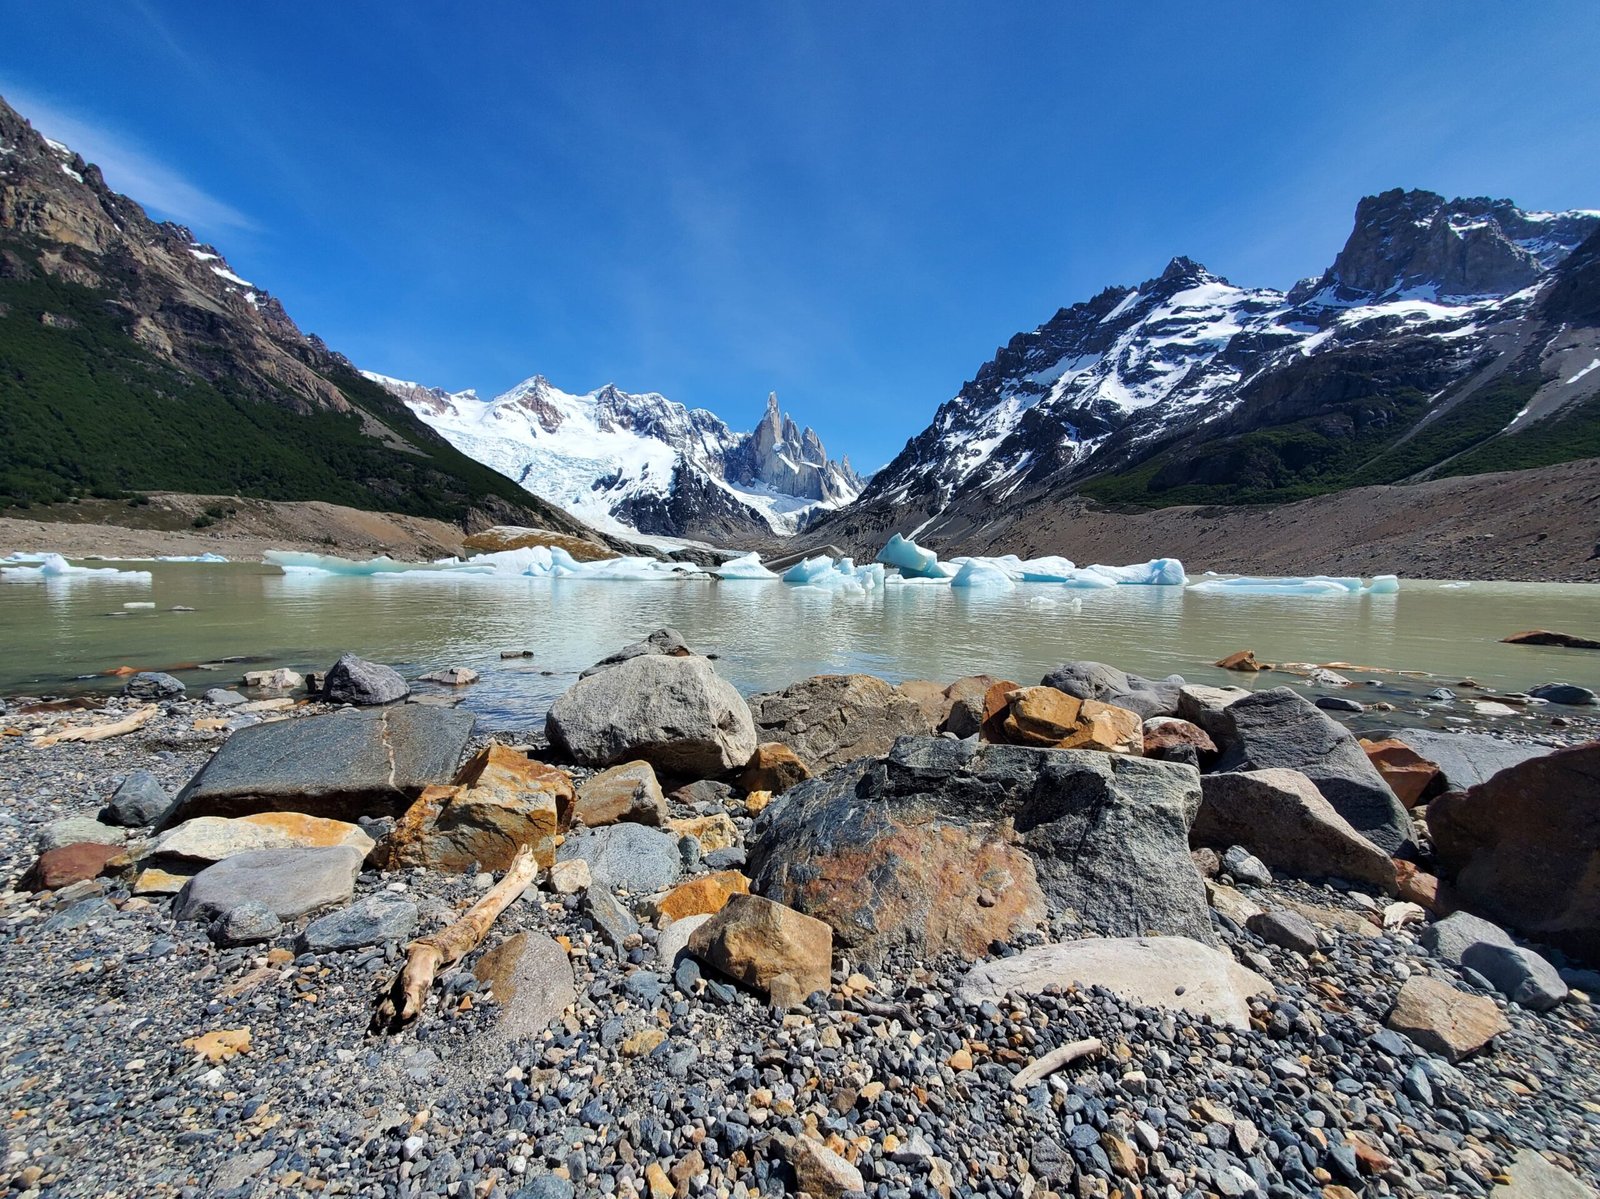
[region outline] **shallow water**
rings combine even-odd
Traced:
[[[1194,681],[1274,685],[1285,675],[1239,676],[1208,665],[1226,653],[1249,647],[1264,661],[1334,662],[1427,672],[1448,683],[1469,676],[1491,688],[1512,691],[1555,679],[1600,689],[1600,652],[1502,645],[1499,637],[1536,626],[1600,637],[1600,585],[1483,583],[1448,590],[1436,582],[1404,580],[1399,595],[1297,597],[1205,594],[1172,587],[1127,586],[1087,593],[1039,583],[991,594],[929,587],[892,587],[864,596],[845,596],[773,582],[608,582],[574,579],[289,576],[259,565],[153,563],[148,584],[80,578],[0,585],[0,695],[118,686],[112,679],[77,680],[120,665],[169,670],[194,687],[232,684],[245,667],[199,670],[197,664],[242,654],[263,665],[324,670],[343,649],[397,665],[408,675],[453,664],[477,668],[486,679],[465,689],[466,703],[495,727],[538,726],[553,698],[590,662],[662,625],[674,625],[696,649],[719,655],[721,672],[747,693],[776,688],[813,673],[863,671],[894,680],[921,677],[944,681],[980,671],[1032,683],[1060,661],[1088,657],[1155,677],[1177,672]],[[502,662],[499,651],[525,648],[534,658]],[[129,602],[155,602],[155,609],[124,609]]]

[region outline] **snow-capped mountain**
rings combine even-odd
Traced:
[[[1594,330],[1553,316],[1547,298],[1599,242],[1600,212],[1526,213],[1507,200],[1446,200],[1432,192],[1396,190],[1362,200],[1347,244],[1326,272],[1285,292],[1236,286],[1187,258],[1174,258],[1159,277],[1065,308],[1032,332],[1014,336],[869,485],[855,505],[820,520],[814,532],[838,544],[865,548],[889,531],[916,532],[919,541],[973,552],[1045,513],[1042,506],[1081,491],[1100,500],[1141,506],[1292,498],[1364,482],[1394,482],[1431,471],[1462,473],[1500,469],[1483,444],[1554,416],[1600,426],[1600,408],[1586,402],[1600,387],[1600,375],[1580,375],[1598,341]],[[1544,424],[1538,449],[1527,439],[1502,464],[1533,465],[1554,460]]]
[[[816,512],[845,504],[857,497],[863,482],[846,459],[830,461],[819,437],[781,412],[775,395],[769,396],[764,417],[752,433],[736,433],[710,411],[688,408],[657,393],[630,394],[610,385],[582,395],[560,391],[542,376],[534,376],[487,403],[470,391],[452,393],[367,372],[367,377],[388,389],[461,451],[598,527],[617,532],[724,541],[732,537],[794,533]]]

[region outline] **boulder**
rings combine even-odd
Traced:
[[[283,691],[299,689],[305,685],[306,679],[300,674],[285,667],[271,670],[246,672],[242,679],[242,684],[248,687],[265,690]]]
[[[472,714],[421,706],[403,706],[374,712],[338,713],[255,725],[233,734],[180,792],[166,825],[198,816],[236,816],[273,811],[292,811],[350,821],[362,816],[399,816],[427,786],[450,782],[475,723]]]
[[[318,953],[355,949],[409,939],[418,922],[418,907],[415,902],[390,892],[377,892],[340,911],[333,912],[313,920],[296,939],[296,951]]]
[[[1534,1149],[1522,1148],[1517,1150],[1509,1166],[1504,1171],[1505,1180],[1498,1183],[1489,1193],[1489,1199],[1596,1199],[1596,1189],[1554,1164]]]
[[[651,900],[648,906],[652,919],[676,921],[692,916],[714,914],[722,909],[733,895],[749,893],[749,880],[737,870],[727,870],[700,877],[680,884],[666,893]]]
[[[1501,639],[1502,643],[1586,649],[1600,649],[1600,641],[1576,635],[1546,630],[1529,630],[1511,634]]]
[[[595,827],[628,821],[655,826],[665,825],[669,815],[667,804],[654,770],[647,761],[633,761],[609,768],[596,774],[579,785],[573,817],[586,826]]]
[[[552,743],[583,765],[607,766],[638,758],[669,774],[697,778],[716,777],[746,764],[758,743],[749,707],[731,684],[717,676],[711,662],[704,658],[643,654],[582,677],[550,709],[546,727]]]
[[[1197,763],[1208,763],[1214,760],[1218,751],[1211,737],[1197,725],[1177,717],[1155,717],[1144,720],[1142,731],[1144,756],[1164,760],[1187,760],[1192,755]]]
[[[124,852],[122,845],[91,842],[80,842],[50,849],[41,854],[19,884],[19,889],[27,891],[54,891],[75,883],[98,877],[112,860],[121,856]]]
[[[798,1005],[815,991],[829,991],[832,959],[832,932],[827,924],[757,895],[733,895],[723,909],[693,931],[689,939],[690,954],[727,976],[768,995],[774,1006],[786,1008]]]
[[[37,846],[43,852],[67,846],[88,842],[121,847],[126,842],[128,835],[125,829],[108,825],[88,817],[66,817],[51,822],[37,835]]]
[[[739,779],[739,785],[746,793],[764,791],[776,796],[798,783],[812,777],[812,772],[788,746],[780,742],[765,742],[757,746]]]
[[[1404,729],[1395,733],[1394,738],[1413,749],[1421,758],[1434,764],[1440,773],[1424,797],[1430,799],[1445,791],[1463,791],[1487,780],[1503,769],[1548,754],[1549,747],[1518,744],[1485,734],[1467,732],[1453,733],[1427,729]]]
[[[948,707],[944,685],[929,680],[915,679],[901,682],[895,686],[895,690],[919,705],[930,728],[935,728],[944,720]]]
[[[1212,931],[1201,880],[1188,854],[1188,828],[1198,805],[1199,777],[1187,767],[1089,751],[1056,751],[933,738],[904,738],[887,756],[802,783],[768,808],[756,822],[745,845],[753,890],[827,922],[854,955],[878,960],[902,945],[928,955],[948,949],[972,957],[1034,925],[1047,913],[1073,916],[1106,933],[1178,932],[1211,941]]]
[[[461,770],[454,785],[427,788],[398,821],[371,856],[377,869],[394,870],[417,867],[452,872],[507,870],[521,848],[530,845],[541,868],[547,868],[555,861],[556,839],[569,820],[575,803],[572,781],[566,772],[530,758],[523,752],[498,744],[488,746]]]
[[[1464,912],[1454,914],[1425,928],[1419,938],[1422,945],[1444,960],[1476,971],[1509,999],[1533,1010],[1549,1010],[1566,998],[1569,989],[1554,966],[1534,951],[1516,945],[1509,935],[1492,923]]]
[[[1285,909],[1272,909],[1250,916],[1247,921],[1248,929],[1267,943],[1308,956],[1319,949],[1320,942],[1315,928],[1308,919],[1296,911]]]
[[[1447,910],[1440,900],[1439,891],[1439,881],[1436,876],[1422,871],[1412,862],[1396,859],[1395,864],[1397,889],[1396,894],[1402,900],[1414,903],[1437,916],[1447,914]]]
[[[174,902],[174,919],[210,921],[246,900],[258,900],[281,919],[291,919],[350,900],[363,857],[354,847],[341,847],[259,850],[238,854],[208,867],[188,881]]]
[[[138,856],[140,861],[153,864],[178,859],[201,863],[214,863],[244,852],[266,849],[351,846],[364,856],[373,848],[374,841],[359,825],[291,812],[272,812],[237,818],[197,817],[167,829],[149,842]]]
[[[921,706],[880,679],[866,674],[818,676],[801,681],[780,692],[754,696],[750,706],[761,739],[783,741],[814,774],[866,757],[884,754],[901,735],[931,733],[934,728]]]
[[[1462,793],[1445,793],[1429,805],[1429,826],[1441,875],[1449,882],[1452,900],[1533,938],[1592,961],[1600,960],[1600,828],[1600,741],[1591,741],[1515,765]]]
[[[1091,661],[1072,661],[1059,666],[1044,677],[1041,684],[1082,700],[1092,700],[1133,711],[1143,719],[1177,715],[1178,694],[1185,681],[1180,676],[1172,675],[1162,680],[1149,680],[1105,664]]]
[[[283,926],[278,916],[263,903],[257,900],[246,900],[224,912],[211,921],[207,931],[212,942],[223,949],[269,941],[279,935]]]
[[[1415,808],[1438,790],[1441,774],[1438,765],[1428,760],[1403,741],[1390,738],[1382,740],[1361,739],[1359,744],[1385,781],[1407,809]]]
[[[476,682],[480,677],[478,672],[469,668],[457,666],[430,672],[419,676],[419,680],[454,687],[466,686]]]
[[[568,836],[558,851],[558,861],[581,860],[587,863],[592,884],[636,894],[646,894],[666,889],[676,881],[682,871],[676,836],[668,832],[636,824],[625,823],[596,829],[579,830]]]
[[[1238,687],[1219,687],[1192,684],[1179,688],[1177,716],[1199,727],[1215,740],[1226,725],[1222,715],[1231,704],[1254,693]]]
[[[1554,682],[1533,687],[1527,693],[1534,698],[1542,699],[1547,702],[1568,706],[1594,706],[1600,699],[1594,690],[1570,684]]]
[[[991,689],[1003,683],[1002,692],[1018,689],[1018,684],[986,675],[976,675],[958,679],[945,690],[946,712],[936,731],[950,733],[960,739],[978,735],[984,716],[984,697]]]
[[[106,806],[100,813],[100,820],[106,824],[132,828],[140,828],[157,824],[172,806],[173,798],[152,773],[137,769],[126,776]]]
[[[1215,767],[1220,771],[1247,771],[1282,768],[1302,771],[1351,826],[1391,856],[1412,845],[1414,834],[1409,815],[1348,730],[1288,687],[1277,687],[1236,700],[1222,710],[1219,734],[1212,732],[1224,750]]]
[[[586,678],[607,668],[641,656],[695,657],[678,631],[668,626],[657,630],[641,641],[629,645],[600,660],[581,673],[580,678]]]
[[[1136,712],[1090,699],[1081,699],[1052,687],[1042,686],[1015,690],[1005,695],[1006,709],[1002,717],[997,710],[985,724],[984,739],[1001,743],[1059,749],[1087,749],[1141,755],[1143,748],[1142,720]]]
[[[131,677],[123,686],[122,693],[130,698],[151,701],[171,699],[181,696],[186,693],[186,686],[170,674],[159,672],[139,672]]]
[[[786,1153],[794,1173],[798,1190],[817,1199],[845,1199],[849,1196],[865,1193],[866,1184],[860,1170],[835,1151],[813,1137],[801,1135],[790,1139],[786,1147]]]
[[[1406,1035],[1427,1051],[1443,1056],[1453,1063],[1480,1050],[1496,1036],[1510,1030],[1510,1024],[1495,1003],[1487,997],[1468,994],[1445,982],[1423,975],[1413,975],[1404,983],[1386,1022],[1388,1027]]]
[[[518,932],[482,955],[472,969],[481,989],[491,995],[499,1013],[494,1031],[503,1044],[539,1035],[578,1000],[572,967],[566,951],[552,938],[536,932]]]
[[[576,894],[586,890],[592,881],[587,862],[579,858],[567,861],[557,861],[548,869],[547,882],[550,890],[556,894],[565,895]]]
[[[361,706],[373,706],[394,703],[408,696],[411,690],[400,674],[391,667],[362,659],[346,652],[327,672],[322,686],[322,697],[329,703],[346,703]]]
[[[1191,843],[1221,849],[1240,844],[1274,869],[1309,878],[1337,877],[1371,884],[1392,895],[1396,888],[1395,867],[1389,854],[1351,827],[1304,773],[1284,768],[1206,775],[1201,778],[1203,800],[1191,831]]]
[[[1186,937],[1155,936],[1077,940],[1024,949],[1015,955],[975,965],[959,985],[960,996],[969,1004],[1002,1000],[1007,994],[1038,995],[1053,987],[1102,986],[1130,1003],[1182,1010],[1239,1029],[1249,1028],[1249,998],[1274,992],[1268,980],[1233,961],[1229,955]]]

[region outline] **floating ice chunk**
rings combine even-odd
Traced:
[[[994,559],[969,558],[962,563],[958,572],[950,581],[951,588],[995,590],[1012,590],[1016,584],[1004,565]]]
[[[785,581],[795,585],[830,591],[836,594],[861,594],[882,588],[887,581],[884,565],[876,563],[857,566],[851,557],[836,559],[824,555],[803,560],[788,569],[782,577]]]
[[[713,571],[719,578],[726,580],[768,580],[780,578],[778,574],[762,564],[759,553],[751,553],[729,560]]]
[[[295,573],[320,573],[337,576],[366,576],[420,572],[442,572],[492,574],[497,570],[492,564],[479,566],[453,559],[432,563],[414,563],[398,561],[384,555],[360,562],[335,556],[303,552],[268,550],[263,555],[264,562]]]
[[[783,582],[800,585],[808,585],[824,575],[835,570],[836,566],[834,559],[827,554],[803,559],[786,570],[781,576]]]
[[[895,532],[877,556],[877,563],[895,567],[908,577],[939,577],[943,574],[937,556],[934,552],[904,538]]]
[[[1391,575],[1375,576],[1370,585],[1364,585],[1361,578],[1322,576],[1273,578],[1267,577],[1213,578],[1191,585],[1188,590],[1201,593],[1305,596],[1314,595],[1393,594],[1400,590],[1398,577]]]
[[[123,609],[154,609],[156,605],[153,601],[131,601],[122,603]]]
[[[1469,588],[1472,584],[1468,581],[1454,581],[1440,584],[1440,589],[1460,589]]]
[[[1182,562],[1174,558],[1160,558],[1143,563],[1120,566],[1097,564],[1083,568],[1085,572],[1101,575],[1120,585],[1167,585],[1180,586],[1186,583],[1187,579]]]
[[[80,579],[148,584],[152,577],[149,571],[125,570],[114,567],[97,568],[73,565],[59,554],[45,553],[36,555],[12,555],[6,560],[16,564],[0,567],[0,578],[16,582],[34,582],[61,579]]]
[[[1074,581],[1078,573],[1074,563],[1070,559],[1059,556],[1045,556],[1020,562],[1020,579],[1029,582],[1050,582],[1065,583]]]
[[[188,563],[229,563],[229,559],[223,556],[209,552],[196,555],[159,555],[153,560],[165,562]]]
[[[1365,589],[1366,593],[1375,595],[1384,594],[1397,594],[1400,589],[1400,583],[1398,577],[1394,575],[1380,575],[1374,577],[1371,582]]]

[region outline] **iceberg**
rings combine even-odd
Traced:
[[[1078,573],[1074,563],[1068,558],[1057,556],[1045,556],[1020,562],[1019,571],[1021,580],[1027,582],[1044,582],[1067,583],[1076,581]]]
[[[7,581],[20,582],[89,578],[104,581],[148,584],[152,578],[149,571],[125,570],[114,567],[97,568],[73,565],[59,554],[45,553],[34,555],[12,554],[5,560],[10,565],[0,565],[0,577]]]
[[[209,552],[196,555],[159,555],[153,560],[163,562],[186,563],[229,563],[229,559],[223,556]]]
[[[752,552],[723,563],[712,572],[722,580],[772,580],[780,577],[777,573],[763,565],[759,553]]]
[[[1181,586],[1188,582],[1182,562],[1174,558],[1160,558],[1144,563],[1122,566],[1113,566],[1097,564],[1082,568],[1086,572],[1109,579],[1119,585],[1140,585]]]
[[[1015,581],[1000,560],[977,558],[970,558],[963,561],[957,573],[950,581],[951,588],[995,590],[1011,590],[1015,588]]]
[[[288,551],[267,551],[264,560],[291,575],[396,579],[411,577],[578,578],[618,581],[648,581],[668,578],[705,577],[695,565],[639,556],[579,562],[561,547],[534,546],[475,555],[467,559],[447,558],[428,563],[401,562],[382,556],[360,562],[329,555]]]
[[[1359,577],[1313,576],[1305,577],[1261,577],[1211,578],[1188,586],[1191,592],[1222,594],[1279,595],[1292,596],[1369,594],[1374,595],[1399,593],[1400,583],[1395,575],[1379,575],[1366,585]]]
[[[894,533],[877,556],[876,563],[895,567],[908,577],[943,577],[939,561],[934,552],[906,539],[898,533]]]
[[[781,575],[784,581],[795,585],[830,591],[839,594],[862,594],[885,587],[887,577],[884,566],[880,563],[857,566],[851,557],[835,559],[825,555],[801,560]]]

